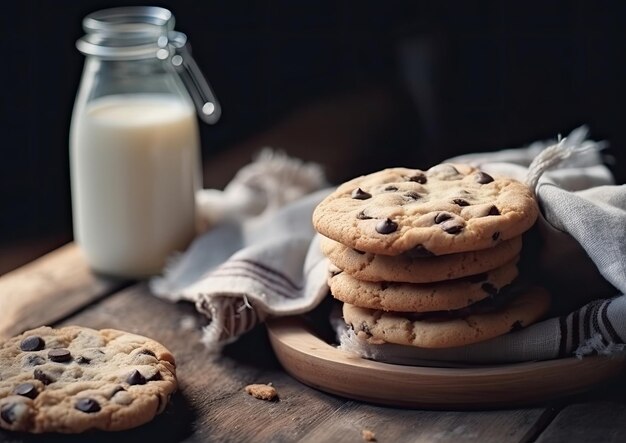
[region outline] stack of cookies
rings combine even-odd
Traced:
[[[441,348],[461,346],[486,340],[527,326],[539,320],[549,309],[549,294],[542,288],[517,285],[517,263],[522,245],[521,235],[533,225],[538,215],[537,204],[528,186],[509,178],[495,177],[468,165],[440,164],[426,171],[401,168],[388,169],[354,179],[342,185],[317,206],[312,220],[317,231],[323,235],[322,248],[331,263],[329,286],[334,297],[343,302],[344,320],[358,335],[375,343],[386,342],[428,348]]]

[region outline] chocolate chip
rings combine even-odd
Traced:
[[[89,364],[91,361],[92,360],[84,356],[80,356],[75,359],[75,361],[79,364]]]
[[[356,218],[360,220],[365,220],[372,219],[372,217],[368,216],[363,212],[365,211],[361,211],[357,214]]]
[[[480,184],[486,184],[494,181],[493,177],[492,177],[488,174],[484,172],[480,171],[474,177],[475,181]]]
[[[31,336],[24,339],[20,344],[20,349],[23,351],[29,352],[42,350],[45,346],[45,341],[41,337],[37,336]]]
[[[82,412],[89,413],[94,413],[100,411],[101,408],[99,404],[96,400],[89,398],[82,398],[77,400],[74,406],[78,410]]]
[[[351,197],[354,199],[361,200],[365,200],[371,198],[371,194],[368,193],[364,191],[360,188],[357,188],[352,192]]]
[[[500,212],[496,206],[494,205],[489,209],[488,216],[493,216],[500,215]]]
[[[360,255],[364,255],[365,253],[366,252],[357,249],[353,249],[353,251]]]
[[[410,258],[420,258],[431,257],[435,255],[430,251],[422,245],[417,245],[417,246],[405,252],[405,255]]]
[[[156,356],[154,352],[148,349],[147,349],[144,348],[139,351],[138,350],[138,354],[148,355],[156,358]]]
[[[435,224],[439,224],[443,222],[452,218],[452,215],[448,213],[444,212],[441,212],[437,214],[434,219]]]
[[[405,192],[404,196],[413,200],[417,200],[421,198],[421,195],[416,192],[412,191],[410,191],[406,193]]]
[[[31,383],[21,383],[13,390],[13,394],[27,397],[31,399],[36,398],[39,393],[35,385]]]
[[[51,349],[48,353],[48,357],[51,361],[56,362],[66,362],[71,360],[72,356],[69,350],[63,348],[59,348],[57,349]]]
[[[497,295],[498,293],[498,291],[496,287],[492,284],[488,282],[481,284],[481,289],[491,296]]]
[[[473,275],[466,277],[466,278],[468,282],[473,283],[478,283],[487,280],[488,276],[487,273],[483,273],[479,274]]]
[[[15,403],[8,403],[10,404],[5,404],[0,411],[0,418],[5,422],[8,424],[13,424],[16,419],[16,415],[14,410],[16,406]]]
[[[457,220],[451,219],[453,220],[447,220],[440,224],[441,229],[447,233],[450,234],[456,234],[460,233],[463,229],[463,224]]]
[[[25,360],[25,364],[29,366],[36,366],[44,364],[46,361],[44,358],[38,355],[28,355],[26,359]]]
[[[130,385],[142,385],[146,383],[146,379],[145,378],[138,370],[134,370],[126,379],[126,382]]]
[[[425,184],[427,183],[427,179],[426,175],[422,173],[419,173],[409,178],[409,181],[416,182],[420,184]]]
[[[455,199],[453,199],[453,203],[457,205],[462,207],[469,206],[470,204],[469,202],[463,199],[457,198]]]
[[[398,227],[397,223],[393,222],[391,219],[387,218],[385,220],[381,220],[376,226],[375,228],[378,233],[383,234],[388,234],[392,233],[396,231]]]
[[[495,241],[497,241],[498,240],[500,236],[500,232],[496,231],[492,236],[492,240]]]
[[[161,373],[157,370],[152,376],[147,379],[147,381],[155,381],[162,380],[162,378]]]
[[[40,369],[36,368],[38,369],[35,369],[33,374],[35,379],[39,380],[40,381],[45,385],[47,385],[53,382],[55,380],[53,380],[45,373]]]
[[[516,321],[511,325],[510,332],[515,332],[522,329],[524,327],[520,321]]]
[[[399,189],[396,186],[390,185],[384,188],[385,191],[396,191]]]

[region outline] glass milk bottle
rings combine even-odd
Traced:
[[[185,249],[195,234],[195,192],[201,186],[199,134],[194,104],[204,122],[213,123],[219,118],[219,107],[186,47],[186,35],[173,31],[174,19],[169,10],[153,7],[129,7],[103,10],[86,16],[82,25],[87,34],[77,42],[77,47],[87,57],[72,117],[70,141],[72,200],[75,237],[92,269],[97,272],[120,277],[142,278],[159,273],[163,269],[167,257],[174,251]]]

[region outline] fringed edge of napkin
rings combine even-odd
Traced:
[[[266,317],[265,313],[261,310],[254,308],[245,295],[239,296],[222,296],[206,297],[203,294],[196,304],[197,310],[209,319],[210,323],[203,328],[203,335],[201,340],[206,347],[213,351],[219,351],[223,346],[231,343],[238,339],[241,335],[251,330],[258,324],[264,321]]]
[[[544,173],[562,163],[566,160],[585,153],[593,151],[599,152],[607,147],[608,143],[604,141],[594,141],[586,139],[589,131],[586,126],[582,126],[573,130],[567,137],[563,138],[559,135],[557,139],[557,143],[547,147],[538,154],[529,165],[526,177],[526,183],[530,188],[532,192],[536,195],[536,189],[540,179]]]

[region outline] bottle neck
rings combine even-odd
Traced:
[[[91,55],[86,61],[79,95],[85,103],[105,96],[118,95],[135,95],[139,94],[152,95],[169,95],[186,104],[193,110],[194,103],[185,86],[178,76],[168,71],[159,59],[116,60],[110,59],[102,59]]]
[[[164,75],[171,75],[162,62],[156,58],[124,59],[118,59],[102,58],[94,56],[87,56],[85,69],[97,72],[101,75],[111,76],[112,78],[121,79],[125,78],[131,81],[136,77],[148,77]],[[149,80],[149,78],[138,78],[137,81],[144,81]]]

